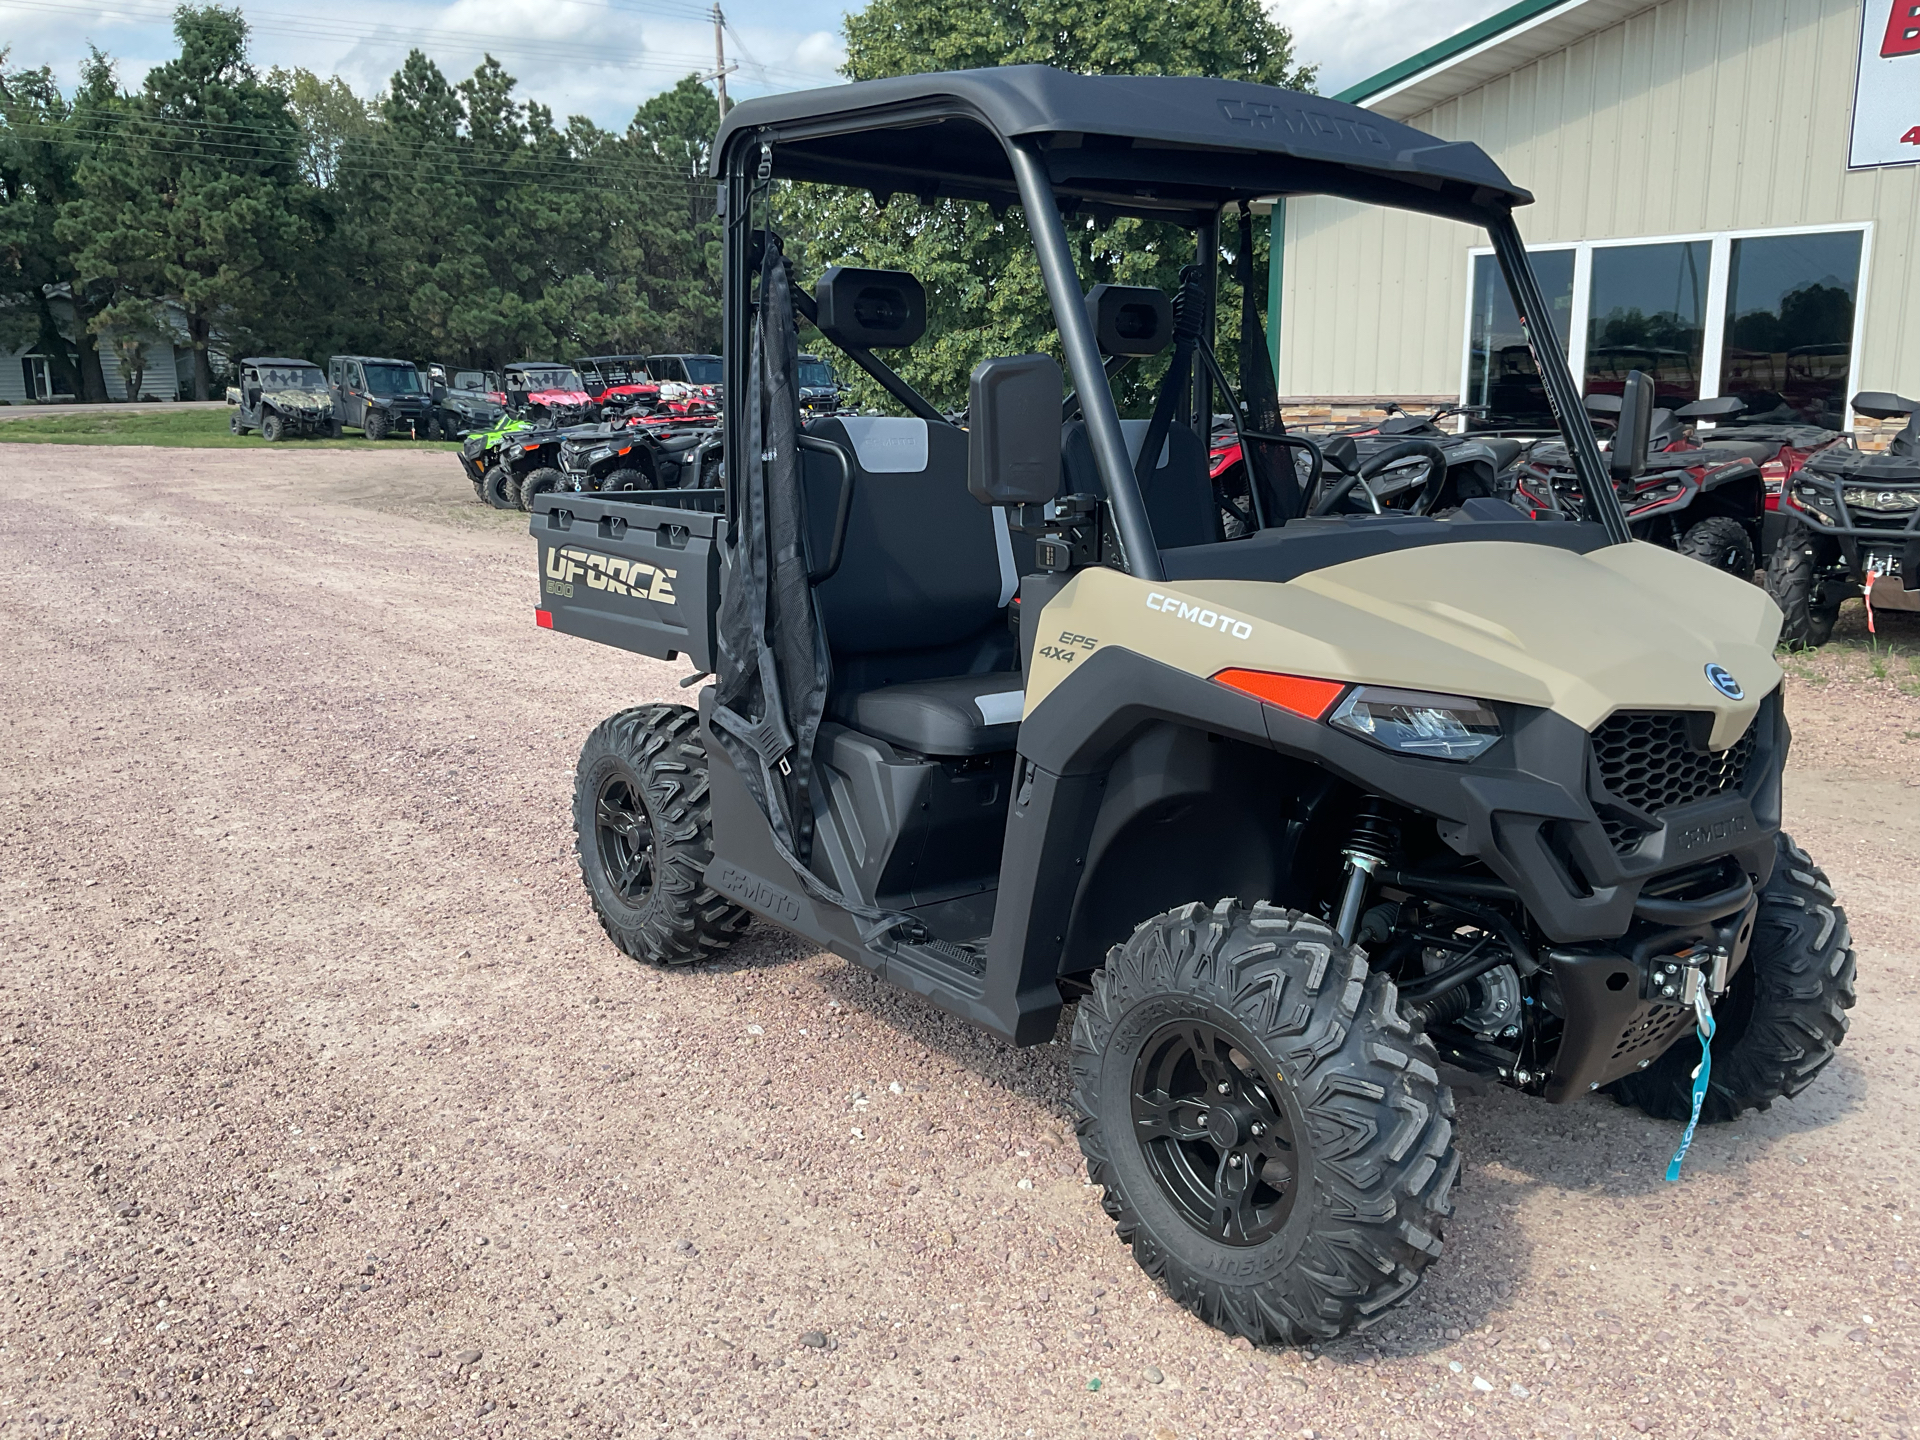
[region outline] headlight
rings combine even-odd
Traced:
[[[1837,522],[1821,508],[1830,501],[1829,493],[1821,487],[1810,484],[1796,484],[1786,498],[1796,509],[1823,525],[1831,526]]]
[[[1920,490],[1878,490],[1848,487],[1844,492],[1844,498],[1847,505],[1884,513],[1902,513],[1920,509]]]
[[[1471,760],[1490,748],[1502,735],[1497,718],[1485,702],[1469,698],[1360,686],[1344,698],[1327,722],[1393,752],[1452,760]]]
[[[587,463],[592,464],[608,458],[613,454],[612,447],[604,446],[595,449],[587,455]]]

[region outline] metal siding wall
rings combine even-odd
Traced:
[[[1845,170],[1860,19],[1859,0],[1670,0],[1410,120],[1415,127],[1451,140],[1474,140],[1539,200],[1517,217],[1530,244],[1870,221],[1873,227],[1864,294],[1862,361],[1855,387],[1920,391],[1920,165],[1851,173]],[[1457,394],[1460,385],[1468,249],[1486,241],[1468,227],[1313,198],[1289,203],[1281,385],[1292,395]]]

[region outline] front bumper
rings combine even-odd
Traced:
[[[1847,502],[1847,491],[1863,492],[1878,501],[1883,496],[1920,499],[1920,486],[1910,482],[1875,483],[1871,476],[1838,478],[1803,468],[1782,500],[1781,513],[1798,521],[1810,535],[1834,540],[1849,574],[1859,579],[1871,568],[1882,584],[1892,580],[1909,593],[1920,589],[1920,503],[1909,509],[1876,509]]]

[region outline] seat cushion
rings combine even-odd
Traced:
[[[1015,749],[1024,702],[1023,675],[1012,671],[888,685],[842,697],[833,704],[833,718],[858,731],[921,754],[939,756],[971,756]]]

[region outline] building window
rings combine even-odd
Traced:
[[[1846,232],[1747,237],[1731,240],[1719,393],[1738,395],[1747,402],[1747,416],[1782,423],[1807,423],[1842,429],[1852,380],[1850,366],[1862,243],[1861,231]]]
[[[1566,342],[1569,365],[1587,393],[1621,393],[1626,375],[1635,368],[1651,375],[1663,407],[1731,393],[1747,400],[1746,418],[1844,429],[1853,384],[1852,364],[1871,227],[1855,225],[1790,231],[1737,232],[1640,240],[1584,242],[1529,251],[1543,287],[1554,304],[1556,328]],[[1491,252],[1471,251],[1470,299],[1462,402],[1491,409],[1486,425],[1518,428],[1553,424]]]
[[[1657,403],[1672,408],[1701,398],[1701,371],[1705,342],[1706,297],[1710,254],[1709,241],[1597,247],[1592,254],[1584,376],[1586,393],[1621,394],[1629,371],[1640,370],[1654,378]]]
[[[1532,353],[1521,331],[1518,314],[1495,258],[1489,253],[1474,256],[1472,283],[1472,317],[1470,322],[1466,404],[1487,407],[1487,416],[1476,424],[1494,427],[1552,427],[1553,417]],[[1570,336],[1575,252],[1571,248],[1530,252],[1530,257],[1537,279],[1551,309],[1551,318],[1564,350]]]

